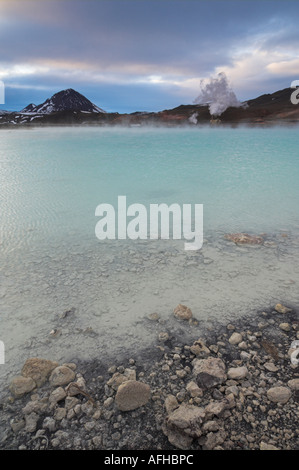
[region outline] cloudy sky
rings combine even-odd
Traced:
[[[68,0],[0,0],[0,79],[5,83],[6,101],[0,109],[19,110],[31,102],[39,104],[56,92],[66,88],[74,88],[106,111],[131,112],[139,110],[156,111],[192,103],[198,94],[200,80],[225,72],[233,89],[240,100],[250,99],[265,93],[289,87],[292,80],[299,79],[299,2],[294,0]]]

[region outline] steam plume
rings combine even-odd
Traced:
[[[200,82],[200,93],[193,103],[200,104],[208,104],[210,113],[213,116],[219,116],[229,107],[239,107],[243,105],[237,98],[235,94],[231,88],[229,84],[226,76],[224,72],[218,74],[217,78],[203,79]]]

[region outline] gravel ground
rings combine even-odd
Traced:
[[[27,359],[19,376],[7,384],[7,394],[0,404],[0,449],[15,450],[68,450],[177,450],[299,450],[298,408],[299,394],[299,369],[295,348],[299,339],[299,324],[297,311],[278,304],[271,309],[227,325],[216,324],[205,330],[190,314],[190,310],[180,305],[174,310],[177,328],[169,328],[154,314],[148,322],[157,329],[157,342],[135,357],[133,352],[117,364],[112,360],[76,361],[66,364],[57,364],[49,359]],[[190,326],[199,339],[187,345],[181,332]]]

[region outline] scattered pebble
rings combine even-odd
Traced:
[[[111,362],[105,366],[100,362],[91,364],[79,361],[60,365],[56,362],[40,358],[28,358],[18,376],[13,378],[7,386],[8,394],[1,403],[0,430],[0,449],[38,450],[45,449],[92,449],[223,450],[299,450],[298,431],[299,366],[291,362],[290,352],[296,350],[298,338],[298,322],[295,311],[278,303],[272,312],[261,312],[256,317],[208,330],[205,334],[196,323],[181,322],[180,328],[197,328],[200,338],[189,345],[182,341],[181,330],[177,338],[173,333],[159,332],[151,356],[148,350],[143,357],[132,357],[132,353],[120,363]],[[181,320],[190,320],[193,314],[188,307],[180,304],[175,310],[175,315]],[[285,315],[283,323],[279,314]]]

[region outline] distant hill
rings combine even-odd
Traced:
[[[105,111],[98,107],[81,94],[73,89],[66,89],[55,94],[50,98],[49,98],[43,103],[39,105],[30,104],[20,111],[20,113],[43,114],[49,114],[58,112],[63,111],[78,111],[96,113],[105,113]]]
[[[292,104],[290,100],[292,89],[287,88],[271,94],[264,94],[254,99],[249,100],[240,107],[230,107],[215,120],[211,116],[208,105],[191,104],[187,105],[181,105],[175,108],[156,112],[135,112],[130,114],[108,113],[101,109],[75,90],[69,89],[58,92],[41,104],[37,105],[31,103],[19,112],[0,112],[0,127],[30,126],[79,125],[91,125],[98,126],[107,125],[142,126],[150,125],[155,126],[161,125],[170,127],[186,125],[191,126],[214,123],[235,125],[240,124],[256,124],[299,123],[299,105]]]
[[[289,87],[271,94],[265,94],[243,103],[243,107],[231,107],[221,114],[215,122],[219,121],[222,123],[256,123],[260,123],[299,122],[299,105],[295,105],[291,103],[290,99],[292,91]],[[211,121],[212,117],[207,106],[199,105],[182,105],[170,110],[161,111],[161,120],[166,122],[172,120],[178,122],[192,122],[198,124],[202,124]]]

